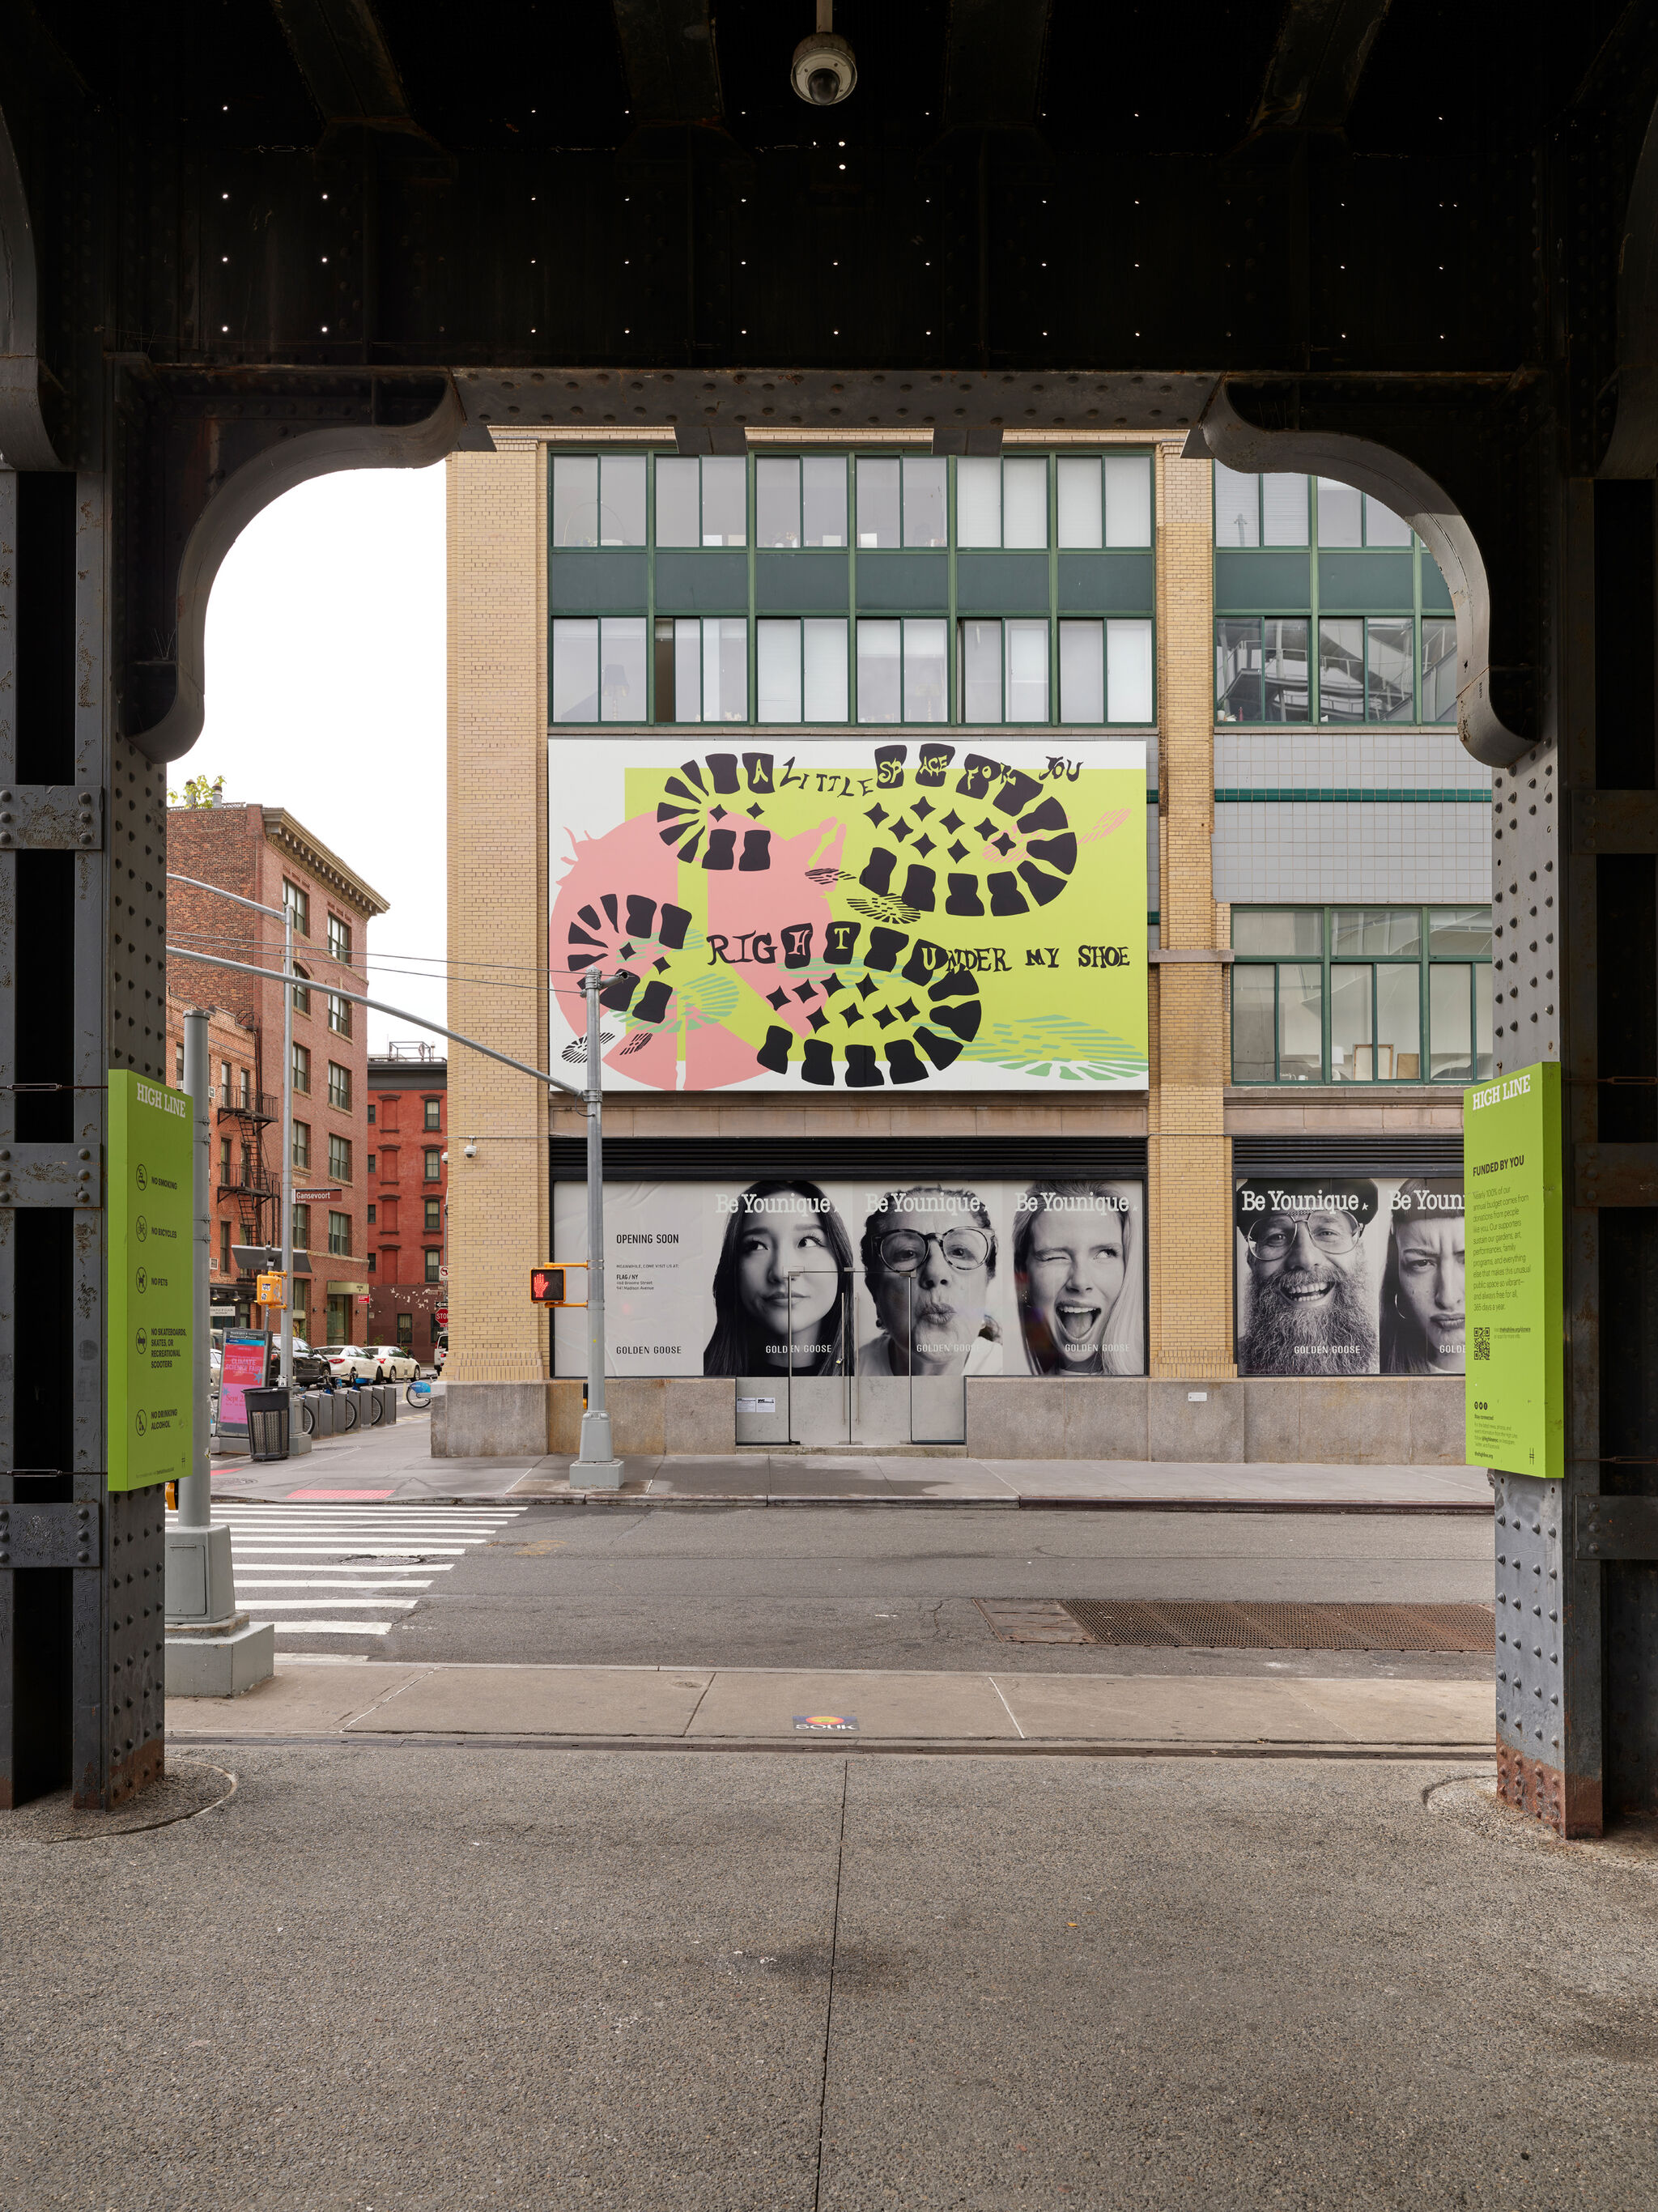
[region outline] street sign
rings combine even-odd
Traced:
[[[309,1201],[337,1200],[343,1196],[343,1190],[338,1188],[296,1188],[292,1194],[296,1201]]]
[[[438,1271],[438,1280],[446,1282],[448,1279],[448,1271],[446,1267],[440,1266]]]
[[[434,1310],[434,1321],[436,1328],[446,1329],[448,1324],[448,1310],[446,1304],[436,1307]]]
[[[1464,1174],[1466,1249],[1466,1449],[1470,1462],[1504,1473],[1552,1479],[1564,1478],[1564,1316],[1559,1064],[1544,1061],[1464,1091]]]
[[[189,1096],[119,1068],[109,1073],[108,1278],[111,1356],[108,1365],[108,1488],[126,1492],[175,1480],[191,1473],[194,1425],[192,1403],[193,1116]]]
[[[579,1301],[566,1293],[577,1287],[586,1289],[586,1262],[554,1263],[531,1270],[531,1296],[532,1303],[565,1308],[585,1307],[588,1302],[585,1297]],[[583,1275],[582,1285],[577,1285],[566,1279],[578,1271]]]

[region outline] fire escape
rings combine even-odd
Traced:
[[[230,1201],[240,1231],[234,1241],[244,1245],[280,1243],[281,1176],[267,1169],[263,1159],[264,1128],[280,1118],[280,1101],[273,1096],[232,1084],[221,1086],[216,1096],[216,1123],[221,1134],[218,1199]],[[268,1208],[271,1231],[265,1231]]]

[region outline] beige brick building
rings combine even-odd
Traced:
[[[747,456],[682,453],[671,431],[587,437],[497,429],[494,455],[457,454],[449,465],[449,883],[452,1027],[580,1083],[582,966],[624,977],[606,996],[605,1077],[611,1403],[623,1452],[771,1448],[966,1449],[987,1455],[1461,1461],[1461,1091],[1490,1054],[1488,783],[1461,751],[1437,690],[1449,602],[1424,550],[1376,503],[1312,480],[1234,477],[1163,441],[1008,436],[1000,456],[946,460],[905,438],[750,438]],[[1132,757],[1145,809],[1145,921],[1109,983],[1073,980],[1074,1019],[1021,1059],[984,1041],[1041,1013],[1037,983],[982,987],[983,1032],[963,1055],[878,972],[882,934],[920,944],[944,834],[929,804],[900,818],[896,872],[823,890],[866,917],[776,944],[741,870],[774,866],[779,765],[891,757],[907,797],[935,747],[951,757],[940,806],[986,757],[1103,773]],[[583,1321],[530,1303],[531,1268],[582,1256],[580,1103],[460,1049],[450,1060],[449,1401],[434,1450],[573,1449],[584,1373]],[[1127,832],[1107,851],[1084,830],[1064,899],[1127,892]],[[1128,1005],[1146,1024],[1143,1060],[1104,1036]],[[861,1048],[853,977],[882,1030]],[[978,931],[1017,948],[1032,917]]]

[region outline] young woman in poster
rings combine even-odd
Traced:
[[[849,1294],[852,1249],[838,1212],[817,1185],[806,1180],[763,1179],[744,1189],[727,1223],[712,1287],[717,1318],[704,1353],[705,1376],[749,1376],[791,1372],[798,1376],[824,1376],[844,1372],[845,1298]]]
[[[1459,1182],[1412,1179],[1402,1182],[1394,1196],[1380,1305],[1381,1371],[1384,1374],[1461,1375],[1465,1372],[1465,1235],[1462,1188]]]
[[[1025,1354],[1030,1371],[1041,1376],[1084,1376],[1142,1374],[1145,1370],[1145,1331],[1142,1269],[1134,1229],[1133,1201],[1139,1194],[1129,1186],[1087,1180],[1033,1183],[1018,1205],[1014,1237],[1014,1267]]]

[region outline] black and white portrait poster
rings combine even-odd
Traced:
[[[1040,1376],[1060,1379],[1145,1372],[1144,1186],[1114,1179],[956,1180],[880,1184],[775,1177],[742,1183],[606,1182],[608,1371],[619,1376]],[[555,1260],[586,1257],[585,1190],[561,1182],[554,1194]],[[586,1316],[573,1310],[555,1314],[555,1373],[585,1372]]]
[[[1461,1375],[1464,1372],[1465,1328],[1463,1182],[1461,1178],[1333,1176],[1314,1180],[1266,1176],[1238,1180],[1235,1188],[1236,1356],[1238,1372],[1245,1376]]]

